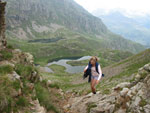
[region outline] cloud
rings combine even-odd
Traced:
[[[150,8],[149,3],[150,5],[150,0],[74,0],[90,12],[92,12],[97,9],[104,9],[108,11],[114,9],[121,9],[126,10],[127,13],[132,14],[145,14],[149,13],[150,15]]]

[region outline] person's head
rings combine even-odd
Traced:
[[[93,65],[95,65],[98,60],[99,59],[95,56],[92,56],[90,59],[90,63]]]

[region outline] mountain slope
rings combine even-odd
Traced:
[[[95,50],[110,49],[114,49],[136,53],[145,49],[142,45],[132,42],[123,38],[118,35],[114,34],[108,30],[101,20],[93,16],[73,1],[69,0],[35,0],[37,1],[32,0],[28,1],[24,0],[4,0],[8,2],[7,4],[7,31],[8,43],[13,45],[18,48],[20,48],[24,51],[31,52],[34,56],[40,62],[51,60],[57,58],[79,56],[95,54]]]
[[[18,26],[25,27],[25,28],[30,26],[28,25],[38,24],[44,26],[48,26],[44,28],[48,31],[48,27],[58,27],[58,28],[62,26],[59,25],[61,25],[65,27],[74,31],[81,32],[91,33],[102,34],[107,32],[107,29],[100,19],[97,19],[99,18],[93,16],[81,7],[78,5],[72,0],[41,0],[35,0],[37,1],[32,0],[28,1],[24,0],[4,0],[8,2],[7,16],[8,18],[8,28],[12,28],[12,26],[16,26],[16,23],[18,23]]]
[[[104,73],[110,77],[112,77],[112,79],[115,78],[119,78],[125,76],[129,76],[131,74],[135,73],[138,69],[139,68],[146,64],[146,63],[150,62],[150,49],[148,49],[142,52],[127,58],[127,59],[121,61],[110,66],[106,67],[103,69]]]
[[[149,95],[150,87],[150,63],[149,63],[140,68],[136,74],[132,76],[134,77],[133,81],[127,82],[123,82],[119,84],[118,84],[113,88],[109,90],[111,90],[110,94],[104,94],[106,95],[101,94],[101,89],[95,94],[90,93],[87,95],[73,97],[69,100],[67,105],[65,107],[69,112],[76,113],[76,112],[83,113],[106,113],[104,112],[113,113],[127,113],[131,112],[136,113],[136,112],[143,113],[149,113],[150,111],[150,93]]]
[[[138,54],[132,56],[119,62],[115,63],[114,63],[111,65],[104,67],[104,65],[101,66],[105,68],[102,68],[102,70],[105,75],[105,77],[103,77],[100,83],[97,88],[98,91],[99,89],[102,94],[106,94],[110,93],[110,89],[113,87],[114,87],[118,84],[124,82],[132,81],[134,76],[134,74],[136,74],[137,73],[139,68],[141,68],[141,67],[149,62],[150,62],[150,49],[148,49]],[[79,84],[83,83],[86,81],[81,81],[82,77],[82,75],[79,76],[81,77],[78,77],[72,81],[75,81],[72,83],[76,83],[77,82]],[[85,87],[84,88],[83,92],[88,92],[89,90],[88,85]],[[99,63],[103,64],[103,59],[100,59]],[[79,82],[80,80],[81,82],[81,83]],[[85,90],[86,88],[86,91]]]
[[[146,46],[150,46],[150,42],[149,39],[150,35],[149,28],[150,27],[149,24],[150,18],[149,20],[150,16],[149,15],[141,16],[141,17],[139,16],[129,17],[123,14],[122,12],[116,11],[109,12],[108,14],[101,14],[102,12],[98,10],[92,13],[97,16],[103,20],[103,21],[111,31],[120,35],[135,42],[136,42],[140,43]]]

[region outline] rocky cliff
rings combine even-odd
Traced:
[[[139,69],[137,74],[135,74],[133,80],[130,81],[132,82],[124,82],[119,84],[115,87],[112,90],[111,94],[107,95],[102,95],[99,91],[96,95],[92,95],[92,93],[88,94],[89,95],[73,98],[70,99],[70,104],[66,105],[65,108],[69,110],[70,110],[71,113],[112,113],[150,113],[150,71],[150,63],[148,64],[147,64],[143,67]]]
[[[2,49],[5,45],[6,47],[6,43],[5,32],[5,15],[4,17],[5,13],[5,10],[6,2],[3,2],[0,0],[0,49]]]

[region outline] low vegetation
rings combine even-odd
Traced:
[[[45,107],[48,111],[54,111],[55,113],[59,113],[59,112],[55,106],[53,105],[52,100],[50,94],[51,94],[46,87],[39,83],[38,82],[35,86],[36,93],[36,97],[37,97],[41,105]]]
[[[34,55],[36,65],[37,64],[45,65],[47,63],[56,59],[68,58],[75,57],[88,56],[88,55],[92,56],[95,55],[100,57],[101,58],[104,65],[105,66],[106,66],[112,63],[128,57],[132,55],[131,52],[126,52],[123,51],[123,49],[117,48],[121,50],[110,50],[112,46],[109,42],[106,42],[106,40],[97,38],[94,36],[92,36],[85,34],[84,35],[79,33],[74,32],[67,29],[61,29],[53,33],[48,33],[44,35],[44,40],[42,35],[41,37],[40,35],[42,34],[37,34],[37,37],[40,37],[35,39],[39,43],[32,41],[32,43],[28,42],[30,40],[19,40],[12,36],[9,36],[12,38],[9,38],[8,43],[12,45],[17,48],[19,48],[24,51],[27,52],[29,52]],[[58,42],[51,42],[49,41],[57,39],[59,37],[63,38],[62,39],[57,41]],[[79,64],[76,65],[80,65],[80,62]],[[108,39],[110,38],[109,36]],[[44,41],[45,43],[42,42]],[[88,46],[91,45],[93,46]],[[106,55],[106,59],[105,57]],[[125,49],[127,51],[128,49],[127,50]]]
[[[0,75],[4,75],[7,74],[12,73],[13,69],[13,67],[9,65],[2,65],[4,66],[0,66]]]
[[[0,60],[9,60],[14,57],[13,56],[13,55],[11,51],[9,50],[2,50],[1,52],[0,50],[1,57],[0,55]]]
[[[20,75],[25,78],[27,78],[35,71],[37,70],[31,65],[17,64],[15,68],[15,71]]]
[[[16,112],[18,112],[19,109],[27,107],[29,105],[29,101],[26,97],[26,95],[22,95],[22,97],[20,94],[19,98],[15,97],[14,96],[15,92],[18,92],[18,90],[20,87],[20,83],[18,84],[15,83],[17,82],[14,82],[11,80],[5,75],[1,76],[0,77],[0,102],[1,102],[0,107],[0,112],[5,112],[10,113],[11,111]]]
[[[121,62],[114,64],[113,67],[117,66],[116,67],[125,64],[123,65],[127,65],[123,71],[121,73],[110,78],[110,81],[114,79],[119,79],[123,77],[128,77],[133,74],[138,72],[136,71],[141,67],[149,62],[150,62],[150,49],[148,49],[143,52],[136,55],[130,57],[126,59]]]

